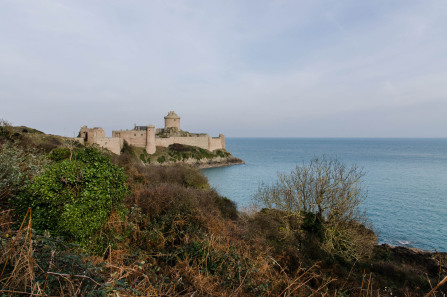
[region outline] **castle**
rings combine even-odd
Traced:
[[[219,149],[225,149],[225,137],[221,134],[217,137],[211,137],[207,134],[196,134],[180,130],[180,117],[174,111],[170,111],[167,116],[164,117],[165,121],[165,129],[160,128],[155,130],[155,127],[151,125],[145,126],[137,126],[136,124],[132,130],[126,130],[112,131],[112,137],[105,137],[105,131],[100,127],[88,128],[87,126],[83,126],[80,131],[77,140],[84,144],[96,144],[107,149],[116,154],[120,154],[125,141],[130,145],[144,148],[148,154],[155,154],[157,146],[166,147],[175,143],[199,147],[211,151]]]

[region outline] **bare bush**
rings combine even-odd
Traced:
[[[363,240],[366,233],[359,226],[365,222],[365,218],[358,208],[367,195],[362,183],[364,171],[356,165],[349,167],[336,159],[328,159],[324,157],[311,159],[310,163],[297,166],[295,170],[288,174],[278,174],[278,181],[272,185],[261,185],[254,200],[264,207],[278,209],[284,211],[286,215],[292,215],[296,216],[315,230],[323,228],[323,249],[331,253],[336,252],[353,258],[362,257],[369,250],[356,245],[364,243],[370,244],[371,240]],[[375,235],[371,241],[375,243]]]

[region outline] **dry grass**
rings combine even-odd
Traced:
[[[36,234],[32,229],[32,215],[30,211],[18,227],[11,211],[0,211],[0,293],[9,296],[84,296],[90,293],[111,296],[329,296],[357,296],[361,297],[378,296],[422,296],[428,291],[427,296],[442,296],[447,279],[442,268],[442,258],[439,254],[439,269],[427,279],[437,284],[423,290],[417,290],[406,282],[393,283],[398,277],[385,274],[401,273],[404,279],[421,272],[407,269],[412,263],[401,263],[392,258],[373,261],[367,258],[363,264],[356,262],[353,266],[322,257],[318,244],[306,246],[305,235],[293,218],[283,220],[273,211],[262,212],[253,209],[243,214],[238,214],[234,205],[223,199],[215,192],[203,186],[206,180],[197,170],[187,167],[155,167],[135,165],[125,154],[115,158],[117,163],[126,167],[131,193],[126,202],[129,213],[113,212],[102,229],[92,240],[92,245],[98,249],[89,253],[60,239],[49,236]],[[363,240],[372,240],[368,231],[358,226],[359,244],[364,245]],[[315,258],[309,256],[313,249]]]
[[[131,215],[125,220],[120,220],[116,214],[112,215],[106,227],[110,233],[121,233],[130,228],[132,231],[128,238],[114,248],[108,246],[102,257],[96,257],[95,263],[99,265],[107,254],[106,264],[103,269],[108,277],[107,282],[114,288],[118,282],[124,281],[145,296],[284,296],[324,296],[328,293],[327,286],[333,280],[324,278],[319,274],[317,265],[307,268],[301,267],[291,274],[287,272],[271,254],[269,249],[264,246],[251,245],[249,249],[235,222],[218,219],[213,219],[208,215],[200,213],[194,217],[199,221],[203,222],[206,228],[206,237],[201,237],[196,234],[189,234],[183,237],[172,238],[172,230],[158,232],[154,242],[146,242],[147,252],[142,251],[129,261],[132,253],[130,241],[137,240],[145,236],[145,227],[138,223]],[[180,217],[175,224],[184,225],[187,217],[182,221]],[[196,247],[191,252],[185,252],[185,247]],[[130,292],[121,289],[120,293]],[[176,262],[170,263],[174,257]]]
[[[0,261],[2,269],[0,275],[0,292],[14,291],[7,288],[21,288],[25,292],[29,291],[32,294],[38,294],[42,292],[42,289],[38,282],[34,282],[35,276],[36,263],[33,256],[32,235],[32,229],[31,210],[28,211],[18,231],[13,232],[10,228],[13,222],[12,221],[9,212],[2,212],[2,228],[3,234],[9,239],[6,244],[1,246],[2,251]]]
[[[15,231],[11,228],[14,222],[10,211],[2,211],[0,215],[0,229],[3,240],[0,260],[2,271],[0,279],[1,292],[10,296],[16,295],[45,296],[44,292],[60,296],[82,296],[93,290],[113,295],[130,296],[138,295],[147,296],[345,296],[345,294],[362,297],[377,296],[393,296],[392,289],[379,288],[373,273],[363,272],[362,283],[348,282],[341,286],[335,278],[326,273],[316,264],[306,267],[301,264],[294,272],[283,266],[270,249],[261,242],[245,240],[243,231],[239,227],[236,222],[201,213],[197,214],[196,218],[205,224],[205,237],[196,237],[192,234],[181,243],[168,239],[168,233],[161,233],[155,244],[159,249],[136,252],[132,247],[132,242],[145,234],[145,226],[137,224],[139,220],[130,214],[124,221],[118,213],[113,213],[103,231],[117,234],[128,234],[120,243],[108,245],[102,256],[84,256],[84,261],[88,261],[96,267],[101,267],[97,275],[77,273],[63,273],[56,259],[57,250],[52,253],[54,259],[46,266],[39,265],[35,258],[37,252],[35,236],[32,232],[31,212],[27,214],[20,227]],[[176,252],[195,241],[200,248],[192,253],[187,253],[182,256]],[[440,280],[426,296],[440,296],[439,289],[447,283],[447,277]],[[404,296],[422,296],[407,290]],[[177,257],[175,264],[165,260],[173,256]],[[178,218],[177,224],[183,225],[188,223]],[[131,235],[126,232],[132,230]]]

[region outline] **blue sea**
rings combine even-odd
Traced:
[[[236,202],[240,209],[250,205],[261,181],[269,184],[276,181],[278,172],[291,172],[296,166],[317,156],[335,157],[349,165],[355,163],[365,170],[364,185],[369,195],[362,205],[372,223],[381,243],[419,248],[432,251],[436,250],[447,252],[447,139],[367,139],[349,138],[345,139],[335,138],[331,139],[301,138],[226,138],[226,147],[233,155],[244,160],[247,164],[221,168],[202,169],[211,184],[220,194]]]

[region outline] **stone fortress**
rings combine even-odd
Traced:
[[[167,147],[172,144],[176,143],[186,145],[199,147],[211,151],[219,149],[225,149],[225,137],[221,134],[217,137],[211,137],[207,134],[189,133],[180,129],[180,117],[174,111],[170,111],[167,116],[164,117],[165,121],[165,125],[164,129],[159,128],[155,130],[155,127],[151,125],[145,126],[137,126],[136,124],[132,130],[126,130],[112,131],[112,137],[105,137],[105,131],[100,127],[88,128],[87,126],[83,126],[80,131],[77,140],[84,144],[96,144],[107,149],[116,154],[120,154],[125,141],[130,145],[144,148],[148,154],[155,154],[157,146],[162,147]]]

